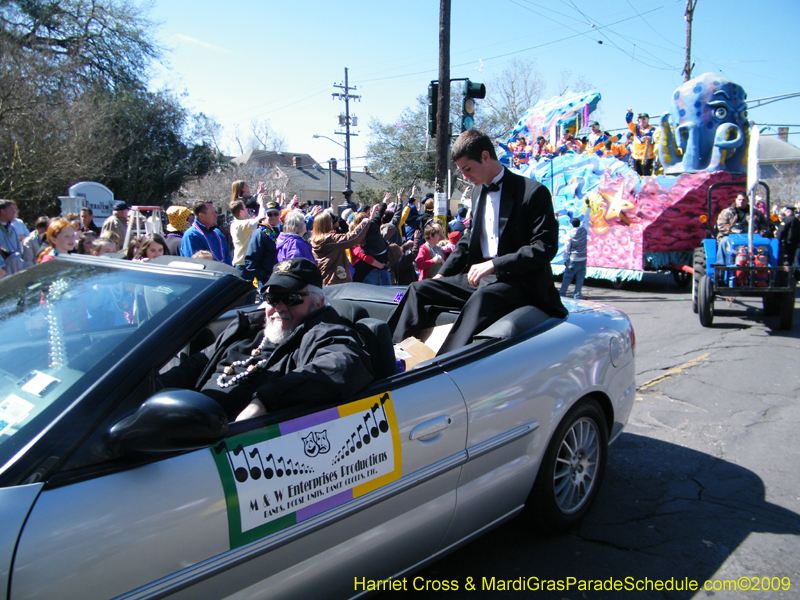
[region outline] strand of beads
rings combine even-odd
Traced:
[[[49,337],[49,368],[68,367],[68,362],[62,338],[62,327],[61,320],[56,312],[55,304],[68,289],[68,285],[65,280],[59,279],[49,286],[47,297],[47,317]]]
[[[217,383],[221,388],[226,388],[235,385],[242,379],[248,376],[258,368],[262,364],[267,362],[268,358],[262,359],[254,363],[252,361],[261,354],[269,340],[265,336],[261,343],[251,351],[251,357],[246,360],[233,361],[231,365],[224,367],[223,373],[218,376]],[[241,366],[247,367],[242,372],[235,374],[235,368]],[[225,381],[226,376],[231,378]]]

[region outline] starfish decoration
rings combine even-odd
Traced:
[[[616,193],[612,195],[608,192],[601,191],[600,194],[608,201],[609,205],[606,214],[606,219],[618,218],[629,227],[632,221],[621,211],[629,209],[634,209],[635,207],[630,201],[624,198],[624,185],[620,185]]]

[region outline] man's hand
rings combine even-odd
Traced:
[[[468,273],[468,281],[470,285],[477,287],[480,280],[484,277],[495,272],[495,268],[492,259],[484,262],[472,265]]]
[[[386,192],[384,195],[382,202],[388,204],[391,202],[392,196],[390,192]]]
[[[397,201],[398,205],[402,205],[402,203],[405,198],[405,187],[401,188],[397,191]]]
[[[376,205],[372,207],[370,214],[370,219],[375,218],[378,214],[380,209],[380,205]]]
[[[432,277],[431,279],[440,279],[444,277],[443,275],[437,273],[437,274]]]
[[[415,198],[417,189],[416,185],[413,185],[412,187],[412,191],[410,197],[411,197]]]
[[[236,422],[241,421],[265,414],[266,414],[266,410],[262,403],[257,399],[255,399],[250,402],[242,412],[240,412],[236,419]]]

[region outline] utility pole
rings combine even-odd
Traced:
[[[345,75],[344,84],[334,84],[334,87],[342,89],[344,93],[334,93],[331,95],[335,98],[345,99],[345,117],[344,122],[345,128],[345,132],[333,132],[340,135],[345,135],[346,186],[346,190],[350,190],[352,194],[351,177],[350,146],[350,137],[358,134],[350,134],[350,124],[351,122],[349,108],[349,103],[350,99],[359,100],[360,96],[350,94],[350,90],[356,90],[356,87],[350,87],[348,83],[348,68],[345,68]],[[349,196],[345,199],[349,202]]]
[[[437,192],[447,192],[445,181],[447,176],[448,156],[450,140],[450,123],[449,119],[450,99],[450,24],[451,0],[440,0],[439,49],[439,79],[437,108],[438,118],[436,141],[435,184]]]
[[[691,60],[691,38],[693,14],[698,0],[687,0],[687,4],[685,13],[685,17],[687,22],[686,45],[686,56],[685,65],[682,73],[684,76],[684,81],[689,81],[691,78],[691,73],[694,67],[694,65]]]

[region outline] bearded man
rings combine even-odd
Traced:
[[[295,258],[278,263],[265,285],[265,312],[239,313],[237,319],[220,336],[212,347],[190,357],[182,354],[181,363],[158,378],[162,386],[197,390],[217,401],[225,410],[230,420],[241,420],[303,404],[322,404],[343,400],[366,388],[373,380],[371,360],[358,336],[325,301],[319,268],[306,258]]]

